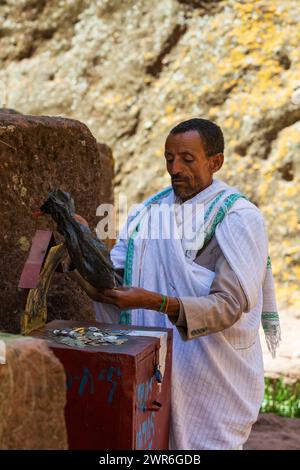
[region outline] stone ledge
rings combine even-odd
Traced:
[[[0,366],[0,450],[13,450],[17,449],[24,450],[42,450],[51,449],[63,450],[68,448],[67,435],[64,414],[64,409],[66,402],[65,373],[63,367],[60,362],[48,348],[44,341],[31,338],[25,338],[18,336],[0,334],[0,339],[6,343],[6,364]]]

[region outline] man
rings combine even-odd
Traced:
[[[165,148],[166,167],[171,177],[172,186],[151,197],[132,214],[111,254],[115,267],[124,271],[124,287],[97,291],[81,279],[80,283],[95,301],[96,315],[99,320],[147,326],[172,327],[174,331],[170,445],[171,449],[241,449],[247,439],[258,414],[264,393],[264,376],[262,355],[258,331],[262,319],[270,349],[274,354],[280,335],[271,268],[268,258],[268,242],[264,221],[258,209],[235,189],[212,177],[223,165],[224,140],[221,129],[213,122],[203,119],[191,119],[174,127],[166,139]],[[191,248],[184,234],[178,237],[163,237],[172,221],[177,235],[186,223],[184,211],[177,210],[188,206],[193,208],[204,206],[204,237]],[[155,229],[160,222],[159,211],[163,204],[172,209],[162,222],[158,238],[147,237],[149,227]]]

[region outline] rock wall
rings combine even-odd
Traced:
[[[6,364],[0,364],[0,450],[7,450],[54,450],[52,449],[63,450],[68,448],[67,435],[64,414],[64,408],[66,401],[65,376],[63,367],[60,362],[47,347],[44,341],[28,338],[18,338],[0,334],[0,340],[4,340],[6,344]]]
[[[1,260],[0,283],[0,328],[12,332],[18,332],[20,328],[20,316],[22,308],[22,297],[17,288],[20,275],[27,257],[36,225],[31,214],[39,208],[50,190],[57,187],[71,193],[75,201],[76,211],[87,219],[92,229],[100,219],[96,215],[96,209],[99,204],[105,202],[112,202],[112,180],[113,174],[112,155],[110,149],[105,144],[98,144],[88,128],[78,121],[68,119],[30,116],[4,111],[0,113],[0,214],[1,219],[0,230],[0,252]],[[56,273],[49,291],[48,314],[49,320],[62,318],[69,319],[94,318],[94,313],[90,299],[80,291],[78,285],[62,273]],[[55,223],[48,217],[38,223],[39,228],[55,229]]]
[[[231,184],[237,184],[262,210],[266,217],[270,233],[272,258],[281,300],[291,304],[297,300],[300,283],[299,220],[300,202],[300,167],[298,155],[300,148],[300,28],[300,4],[298,0],[227,0],[221,1],[181,0],[104,0],[100,2],[55,0],[51,2],[31,0],[19,2],[5,1],[0,6],[1,25],[0,34],[0,83],[5,104],[27,113],[74,116],[87,124],[98,139],[112,146],[116,162],[116,192],[126,192],[132,202],[140,200],[169,182],[164,166],[163,147],[166,134],[175,123],[194,115],[215,119],[223,128],[227,144],[225,168],[219,175]]]

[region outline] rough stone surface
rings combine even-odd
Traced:
[[[91,2],[87,0],[19,1],[9,0],[0,4],[1,27],[0,32],[0,98],[6,105],[26,113],[73,116],[87,124],[99,141],[105,142],[113,148],[116,161],[116,191],[126,193],[134,203],[169,183],[164,166],[163,145],[168,130],[178,121],[194,116],[208,117],[217,121],[223,127],[227,143],[226,164],[220,176],[232,184],[236,184],[264,211],[270,232],[271,250],[279,298],[283,305],[297,302],[300,283],[299,219],[300,201],[300,168],[299,164],[300,130],[300,5],[298,0],[235,0],[213,1],[191,0],[135,0]]]
[[[100,219],[96,216],[97,205],[104,202],[112,202],[112,181],[113,171],[111,150],[105,145],[98,144],[89,130],[84,124],[71,119],[29,116],[4,111],[0,112],[0,212],[1,216],[0,235],[1,268],[0,279],[0,328],[12,332],[19,332],[20,322],[21,296],[17,289],[18,281],[31,244],[31,238],[35,231],[35,223],[31,214],[38,209],[50,190],[57,186],[71,193],[74,198],[77,212],[87,219],[92,229]],[[61,318],[68,319],[93,318],[94,312],[88,297],[80,291],[78,286],[64,274],[56,273],[49,294],[48,310],[49,320]],[[55,224],[48,218],[44,218],[38,224],[39,228],[55,228]]]
[[[65,376],[63,367],[59,361],[49,349],[44,341],[28,338],[15,339],[14,337],[8,338],[0,334],[0,339],[5,341],[7,346],[7,363],[0,366],[0,450],[13,450],[17,449],[24,450],[32,449],[36,450],[55,449],[62,450],[68,448],[67,437],[64,415],[64,408],[66,401]]]
[[[253,427],[249,438],[244,447],[245,450],[300,450],[300,418],[291,418],[281,417],[271,413],[267,413],[265,414],[260,414],[258,420]]]

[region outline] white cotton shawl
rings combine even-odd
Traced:
[[[262,315],[264,296],[264,283],[267,272],[268,245],[264,222],[259,210],[248,201],[240,198],[228,209],[226,203],[237,191],[219,180],[214,180],[210,186],[187,202],[191,204],[204,203],[206,241],[214,232],[225,257],[235,272],[244,290],[248,303],[248,309],[234,325],[226,330],[184,342],[176,329],[169,321],[167,316],[153,311],[138,309],[131,311],[131,323],[136,325],[169,327],[174,329],[172,387],[172,405],[170,443],[171,449],[237,449],[247,440],[252,425],[256,420],[262,400],[264,387],[262,355],[258,333]],[[172,205],[176,200],[171,187],[152,197],[130,216],[128,225],[130,240],[126,239],[124,230],[111,255],[116,268],[125,268],[126,283],[171,296],[208,296],[215,273],[193,262],[193,257],[186,258],[184,239],[146,239],[144,235],[149,224],[154,226],[158,223],[159,211],[158,205],[162,203]],[[97,317],[103,320],[103,305],[96,304]],[[214,225],[222,209],[226,213],[221,223]],[[149,203],[157,205],[148,217],[146,208]],[[169,216],[176,219],[175,228],[178,221],[174,212]],[[269,298],[275,306],[275,298],[272,294]],[[163,224],[162,231],[167,231],[168,227]]]

